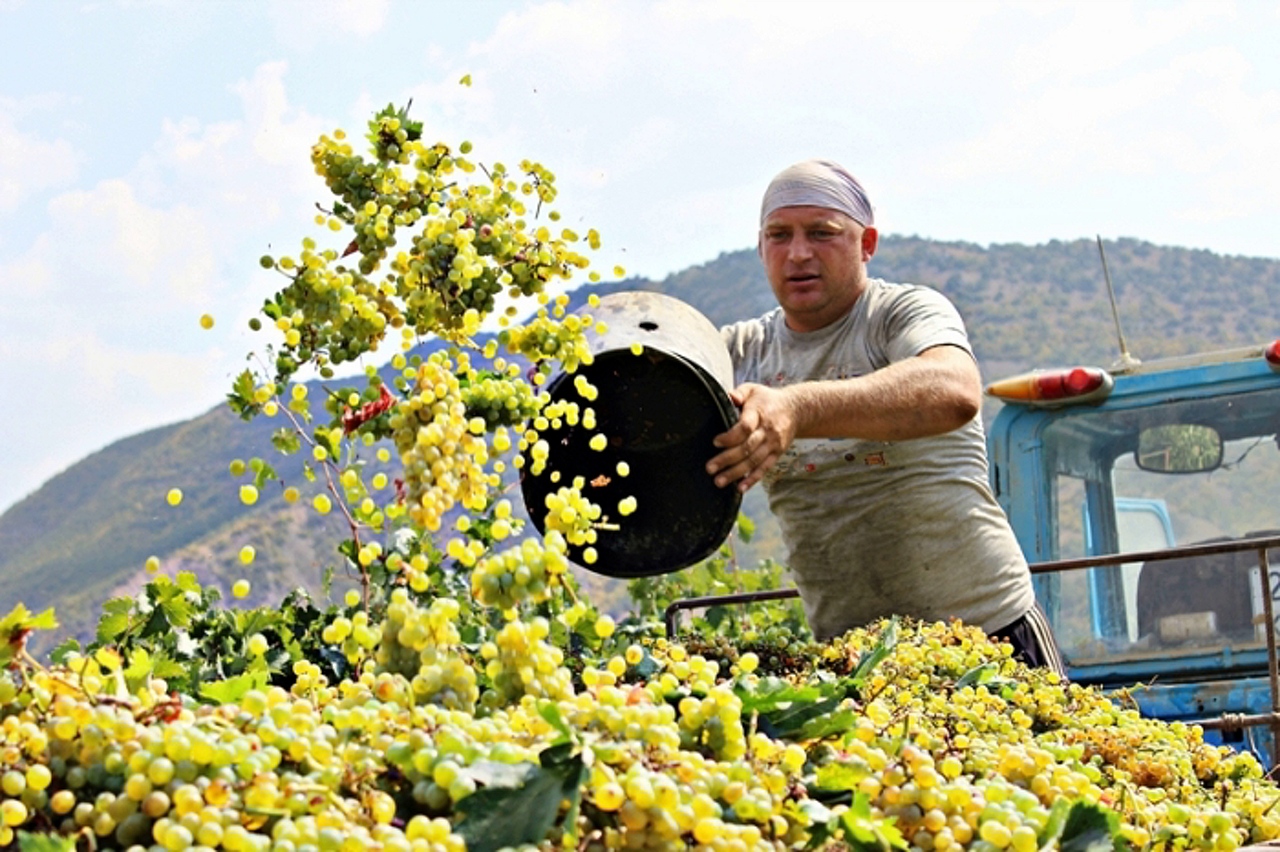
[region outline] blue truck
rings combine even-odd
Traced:
[[[1077,367],[1028,373],[991,383],[986,392],[1003,403],[988,434],[991,482],[1034,571],[1038,598],[1048,614],[1073,681],[1128,690],[1148,716],[1203,724],[1207,739],[1253,750],[1266,765],[1275,765],[1275,728],[1280,702],[1275,653],[1276,611],[1280,609],[1280,569],[1271,564],[1280,551],[1280,508],[1274,496],[1280,472],[1280,342],[1145,363],[1126,356],[1113,368]]]
[[[1280,339],[1260,346],[1141,363],[1126,353],[1121,336],[1121,359],[1110,368],[1080,366],[1031,372],[990,383],[986,394],[1002,403],[988,432],[991,483],[1033,570],[1038,599],[1048,615],[1073,682],[1126,691],[1148,716],[1201,724],[1207,740],[1251,750],[1267,768],[1279,765],[1280,682],[1275,641],[1280,608],[1280,524]],[[680,610],[795,596],[794,589],[676,600],[666,611],[667,633],[674,634]]]

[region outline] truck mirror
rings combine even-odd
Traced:
[[[1137,466],[1143,470],[1161,473],[1193,473],[1214,470],[1221,465],[1223,454],[1223,442],[1218,432],[1212,427],[1196,424],[1171,424],[1144,429],[1140,434],[1135,459]]]

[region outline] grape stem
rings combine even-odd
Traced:
[[[360,531],[363,525],[352,516],[344,498],[338,494],[334,479],[334,471],[337,465],[327,456],[321,463],[325,476],[326,486],[343,515],[351,532],[351,537],[357,554],[361,548]],[[292,425],[295,432],[306,445],[314,449],[317,443],[303,428],[296,415],[281,399],[278,393],[274,397],[280,409]],[[370,606],[371,585],[368,569],[356,559],[348,562],[354,562],[359,570],[364,610],[368,613]]]

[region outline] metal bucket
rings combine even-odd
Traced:
[[[551,448],[544,472],[532,475],[527,457],[521,482],[526,510],[538,530],[545,533],[546,497],[582,476],[585,496],[602,508],[609,522],[597,530],[595,563],[584,561],[581,547],[570,547],[570,559],[589,570],[609,577],[630,578],[670,573],[693,564],[713,553],[729,535],[742,499],[736,487],[717,488],[704,466],[718,451],[711,441],[734,424],[739,413],[727,394],[733,385],[732,361],[717,329],[704,315],[678,299],[658,293],[634,291],[604,296],[596,308],[583,311],[608,326],[605,334],[587,333],[594,362],[572,374],[558,374],[546,385],[549,396],[595,409],[596,429],[565,425],[542,433]],[[581,374],[599,391],[596,400],[582,400],[573,382]],[[620,516],[618,504],[630,496],[637,501],[633,514]],[[605,434],[608,444],[602,451],[588,445],[595,434]],[[626,462],[630,473],[619,476],[618,462]],[[551,471],[559,471],[559,480],[552,483]]]

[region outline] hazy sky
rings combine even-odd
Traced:
[[[472,141],[479,161],[537,159],[557,173],[564,221],[598,228],[606,241],[596,266],[657,277],[754,244],[759,193],[772,175],[795,160],[818,156],[840,160],[866,183],[883,232],[986,244],[1122,236],[1231,254],[1280,257],[1280,0],[1261,2],[762,2],[321,2],[0,0],[0,390],[10,410],[0,511],[82,457],[128,434],[195,416],[218,404],[254,341],[244,324],[279,280],[256,266],[261,253],[296,249],[325,190],[308,162],[316,135],[341,126],[358,133],[375,107],[411,98],[429,141]],[[218,320],[212,332],[198,326],[205,311]]]

